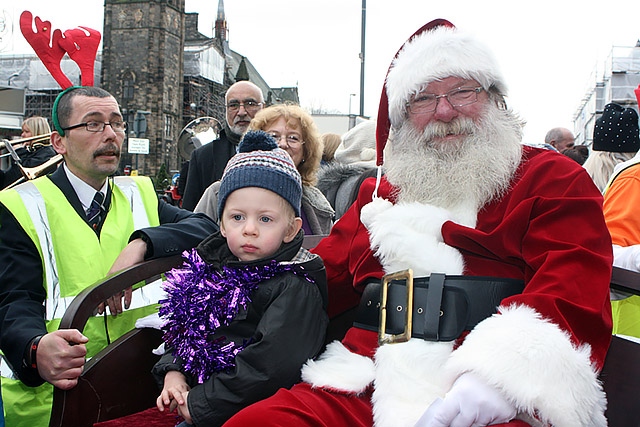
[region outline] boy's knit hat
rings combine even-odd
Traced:
[[[238,153],[229,160],[222,177],[218,197],[218,217],[221,218],[226,200],[233,191],[247,187],[260,187],[271,191],[281,196],[292,206],[296,216],[300,217],[302,190],[301,177],[292,159],[286,151],[279,148],[274,138],[266,132],[260,130],[246,132],[238,147]]]

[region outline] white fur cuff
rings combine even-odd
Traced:
[[[373,382],[375,374],[375,367],[373,362],[370,358],[356,354],[351,352],[338,341],[334,341],[328,345],[324,353],[321,354],[317,360],[309,360],[301,369],[302,380],[310,384],[314,387],[318,387],[348,393],[359,394],[364,392],[369,385]]]
[[[503,393],[516,407],[520,413],[535,416],[543,422],[558,427],[607,426],[604,411],[606,407],[606,398],[590,360],[591,349],[588,343],[576,348],[572,343],[570,337],[555,324],[543,319],[539,313],[527,306],[501,307],[501,314],[494,315],[478,324],[448,361],[447,368],[456,376],[468,371],[473,372]]]

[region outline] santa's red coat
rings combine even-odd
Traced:
[[[583,168],[558,153],[524,146],[523,159],[505,196],[482,207],[478,213],[475,229],[446,220],[440,230],[443,242],[460,251],[464,259],[464,274],[522,279],[526,285],[523,293],[504,300],[501,305],[501,314],[487,320],[482,328],[476,328],[459,348],[452,352],[454,360],[446,363],[454,372],[475,371],[506,393],[519,405],[532,405],[540,419],[560,425],[564,423],[582,423],[579,412],[600,413],[604,411],[603,395],[594,377],[603,364],[611,337],[611,319],[609,292],[612,259],[611,242],[602,213],[602,197]],[[328,276],[331,317],[357,305],[363,286],[368,278],[380,278],[384,273],[370,246],[369,231],[361,221],[361,209],[371,202],[376,179],[370,179],[362,185],[357,201],[334,226],[331,232],[313,251],[323,258]],[[352,328],[342,342],[343,347],[362,356],[373,357],[378,349],[375,333]],[[560,381],[567,384],[567,395],[583,387],[589,399],[582,401],[579,397],[558,395],[559,402],[544,402],[544,396],[551,398]],[[383,178],[378,191],[378,197],[394,201],[392,186]],[[337,390],[343,389],[327,382],[319,384],[314,385]],[[509,332],[517,332],[522,325],[522,336],[508,336]],[[540,388],[537,398],[531,391],[532,386]],[[504,326],[513,329],[500,338]],[[560,411],[569,412],[574,415],[555,414]],[[583,366],[574,370],[570,364]],[[337,356],[329,350],[329,358]],[[545,376],[552,371],[556,377]],[[417,246],[414,251],[426,250]],[[376,384],[384,382],[376,377]]]

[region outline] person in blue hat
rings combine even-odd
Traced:
[[[239,144],[239,153],[230,159],[222,175],[217,207],[221,228],[189,253],[183,267],[168,273],[167,299],[162,302],[160,314],[164,321],[166,352],[152,370],[163,388],[156,405],[160,411],[175,409],[185,420],[183,425],[219,426],[241,409],[299,381],[301,365],[321,350],[328,325],[325,270],[322,259],[301,247],[304,235],[300,215],[302,191],[301,177],[288,153],[278,147],[274,138],[263,131],[248,131]]]

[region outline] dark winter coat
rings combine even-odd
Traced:
[[[252,342],[235,357],[236,367],[230,371],[214,374],[202,384],[198,384],[186,374],[191,389],[187,401],[190,414],[195,426],[220,426],[229,418],[241,409],[273,394],[281,387],[289,387],[300,380],[300,370],[303,363],[317,354],[323,347],[328,320],[326,312],[327,290],[324,267],[322,259],[301,248],[304,233],[300,232],[292,242],[283,245],[274,257],[247,263],[240,262],[231,254],[224,238],[218,232],[204,241],[196,248],[203,260],[215,266],[263,265],[274,259],[280,262],[292,261],[314,279],[314,285],[301,276],[288,272],[260,283],[258,289],[252,293],[251,300],[246,309],[242,309],[229,326],[218,328],[212,336],[214,340],[221,336],[240,345],[249,338]],[[168,350],[152,371],[161,384],[167,371],[181,370],[180,361],[176,361]]]

